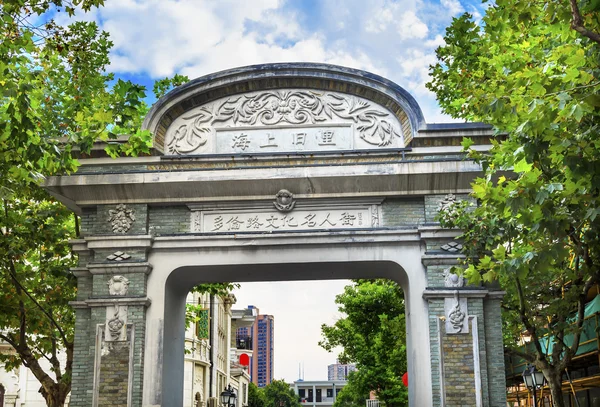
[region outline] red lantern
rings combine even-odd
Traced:
[[[244,366],[248,366],[249,364],[249,356],[246,354],[244,353],[240,355],[239,360],[240,365]]]
[[[405,386],[408,387],[408,373],[406,372],[402,377],[402,381]]]

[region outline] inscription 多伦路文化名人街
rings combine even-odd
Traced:
[[[298,230],[339,229],[365,228],[378,226],[378,218],[373,214],[377,211],[371,208],[351,209],[344,208],[335,210],[323,211],[296,210],[293,214],[289,213],[285,214],[269,212],[255,213],[204,213],[201,227],[197,226],[198,231],[213,233],[239,232],[243,231],[252,232]]]

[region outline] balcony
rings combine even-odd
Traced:
[[[248,336],[244,337],[238,337],[236,340],[236,347],[237,349],[248,350],[252,350],[252,337]]]

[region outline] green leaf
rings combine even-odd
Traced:
[[[525,172],[529,172],[532,168],[532,164],[528,163],[526,159],[521,159],[520,161],[516,162],[513,168],[515,172],[521,173]]]

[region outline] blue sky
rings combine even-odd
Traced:
[[[428,78],[428,65],[435,63],[435,49],[442,44],[445,28],[453,18],[468,11],[478,20],[486,7],[478,1],[454,0],[287,0],[221,0],[217,1],[181,0],[106,0],[104,7],[84,15],[84,19],[97,21],[101,29],[109,32],[114,43],[109,70],[118,77],[146,85],[150,94],[154,80],[179,73],[193,78],[233,67],[270,62],[317,62],[341,65],[373,72],[394,81],[412,94],[421,106],[427,122],[443,122],[452,120],[442,115],[433,95],[425,87]],[[239,300],[236,309],[252,304],[260,308],[261,312],[275,315],[275,376],[290,381],[298,379],[298,363],[304,363],[306,380],[326,380],[327,364],[335,362],[335,355],[329,354],[317,346],[321,323],[332,324],[339,316],[333,297],[343,289],[344,281],[322,282],[246,284],[235,293]]]
[[[150,88],[154,80],[178,73],[194,78],[225,69],[246,65],[270,62],[321,62],[342,65],[374,72],[390,79],[409,91],[419,102],[429,123],[451,120],[441,114],[434,97],[425,87],[428,77],[428,66],[435,62],[434,49],[443,43],[443,35],[452,18],[469,11],[478,19],[484,11],[484,5],[477,1],[455,0],[294,0],[228,0],[212,1],[188,0],[107,0],[104,7],[87,14],[83,18],[97,21],[102,29],[108,31],[114,44],[112,52],[110,70],[122,78],[130,78]]]

